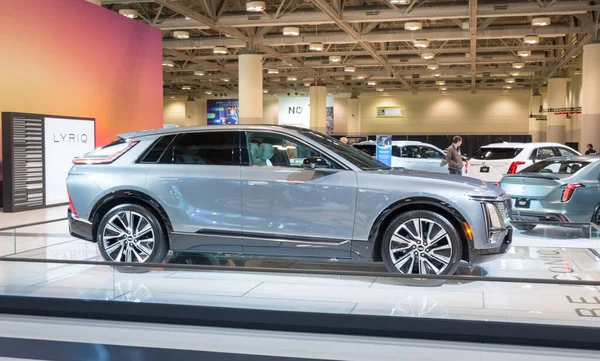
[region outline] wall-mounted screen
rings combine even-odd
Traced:
[[[207,125],[234,125],[239,123],[239,99],[209,99],[207,102]]]

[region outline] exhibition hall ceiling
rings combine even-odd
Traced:
[[[163,33],[164,89],[166,95],[202,95],[210,93],[220,94],[237,91],[238,55],[250,53],[263,54],[264,91],[275,93],[303,91],[312,83],[324,83],[332,90],[356,93],[403,90],[415,92],[428,90],[475,91],[486,89],[502,89],[537,88],[544,85],[548,78],[568,72],[578,73],[581,67],[579,60],[584,45],[596,40],[600,7],[595,1],[561,0],[482,1],[477,0],[267,0],[102,0],[103,6],[161,29]]]

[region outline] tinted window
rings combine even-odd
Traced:
[[[200,133],[191,133],[185,134],[179,137],[174,145],[172,158],[174,163],[179,164],[216,165],[233,165],[234,136],[234,132],[204,132]]]
[[[523,173],[536,173],[559,174],[574,174],[581,170],[589,164],[589,162],[562,161],[542,161],[534,164],[528,167],[521,171]]]
[[[440,159],[445,158],[445,155],[439,151],[430,147],[425,147],[427,146],[423,147],[422,146],[422,151],[425,158],[432,159]]]
[[[561,147],[557,148],[561,156],[568,156],[570,157],[577,156],[577,152],[576,154],[575,151],[572,150],[567,148],[559,148]]]
[[[402,157],[405,158],[422,158],[421,149],[421,147],[417,146],[406,146],[402,147]]]
[[[370,155],[371,156],[375,156],[376,154],[376,146],[373,144],[357,144],[359,145],[354,145],[354,147]]]
[[[397,157],[401,157],[401,147],[394,145],[392,147],[392,156]]]
[[[149,163],[156,163],[167,148],[175,136],[176,135],[170,135],[162,137],[157,141],[154,144],[150,150],[143,159],[142,162]]]
[[[330,150],[362,170],[367,170],[390,169],[390,167],[365,153],[351,146],[346,145],[340,142],[336,139],[323,134],[307,130],[302,130],[301,133],[305,136]]]
[[[482,148],[474,155],[473,159],[484,160],[506,160],[515,158],[519,154],[520,154],[523,149],[521,148],[506,148]]]

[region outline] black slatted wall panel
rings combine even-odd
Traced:
[[[14,212],[43,207],[45,203],[44,186],[44,135],[43,126],[44,118],[40,116],[27,115],[15,113],[3,113],[2,117],[3,186],[3,204],[5,212]]]

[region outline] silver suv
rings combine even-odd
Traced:
[[[69,216],[71,235],[97,243],[105,260],[119,262],[161,263],[169,251],[180,252],[236,254],[383,261],[389,271],[410,274],[453,274],[462,260],[476,264],[505,253],[511,244],[512,230],[508,222],[511,202],[501,189],[471,178],[391,168],[362,152],[325,135],[306,129],[275,126],[212,126],[154,130],[121,135],[119,140],[75,160],[67,181],[70,204]]]

